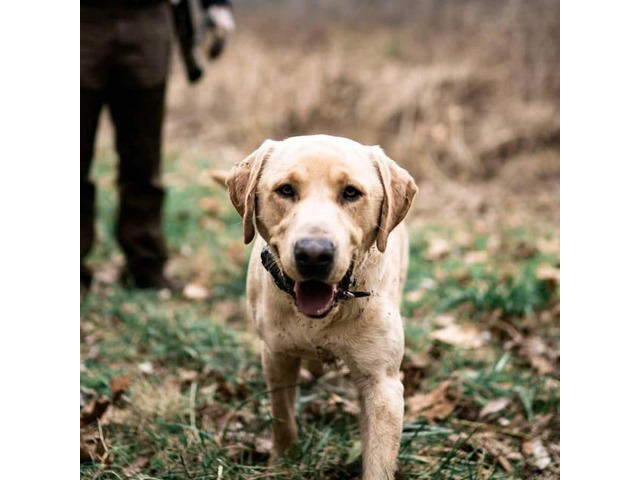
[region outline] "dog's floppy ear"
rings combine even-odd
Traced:
[[[275,142],[271,140],[266,140],[260,147],[243,160],[235,164],[228,177],[226,183],[232,203],[238,212],[243,218],[244,243],[247,244],[251,242],[255,235],[255,228],[253,223],[253,219],[255,207],[255,195],[259,177],[264,163],[272,153],[275,147]]]
[[[370,147],[373,160],[379,173],[384,192],[378,228],[379,230],[376,243],[379,251],[384,252],[387,246],[388,236],[392,231],[406,216],[418,189],[413,179],[409,173],[386,155],[379,146]]]

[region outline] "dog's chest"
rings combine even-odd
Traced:
[[[299,321],[297,319],[291,322],[275,322],[272,328],[267,329],[263,338],[272,350],[285,353],[292,356],[310,359],[317,359],[329,364],[335,363],[344,356],[344,347],[336,336],[322,328],[319,320],[309,321],[305,320]]]

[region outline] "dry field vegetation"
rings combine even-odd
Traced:
[[[111,232],[118,198],[114,186],[116,159],[107,125],[102,130],[93,174],[99,186],[99,242],[90,260],[97,272],[95,285],[81,300],[81,478],[252,479],[262,478],[325,479],[357,478],[361,452],[357,432],[358,403],[345,370],[332,370],[316,381],[303,371],[299,401],[301,440],[284,464],[268,469],[270,418],[255,336],[245,317],[244,284],[248,248],[242,244],[240,220],[222,191],[205,176],[208,168],[226,168],[267,139],[324,131],[381,146],[417,178],[421,190],[410,218],[411,262],[405,296],[406,352],[403,368],[407,408],[397,477],[421,479],[559,478],[559,18],[559,1],[467,0],[336,2],[273,1],[266,11],[257,0],[236,1],[238,31],[229,50],[197,87],[189,87],[176,60],[169,89],[164,177],[168,190],[165,228],[172,253],[171,271],[189,282],[182,295],[131,291],[120,286],[116,277],[123,260]]]

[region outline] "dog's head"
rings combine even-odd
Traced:
[[[412,177],[392,160],[378,147],[364,146],[348,139],[323,135],[291,137],[283,141],[265,141],[256,151],[234,166],[227,180],[227,184],[232,203],[243,218],[245,244],[255,237],[254,218],[258,231],[279,258],[284,273],[295,282],[296,305],[303,314],[312,317],[323,317],[332,309],[339,284],[353,265],[375,244],[381,252],[385,251],[389,234],[400,223],[407,213],[417,189]]]

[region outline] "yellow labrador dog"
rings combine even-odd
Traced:
[[[364,146],[349,139],[324,135],[290,137],[283,141],[265,141],[256,151],[234,166],[226,181],[232,203],[242,217],[245,243],[251,242],[257,229],[259,236],[252,251],[247,278],[248,312],[262,339],[262,362],[270,394],[273,423],[275,459],[281,457],[298,436],[295,418],[297,383],[302,358],[317,363],[341,359],[348,366],[359,393],[361,404],[361,437],[363,453],[363,478],[367,480],[393,478],[401,435],[404,407],[400,368],[404,347],[404,337],[400,305],[408,258],[407,234],[402,222],[418,189],[411,176],[378,147]]]

